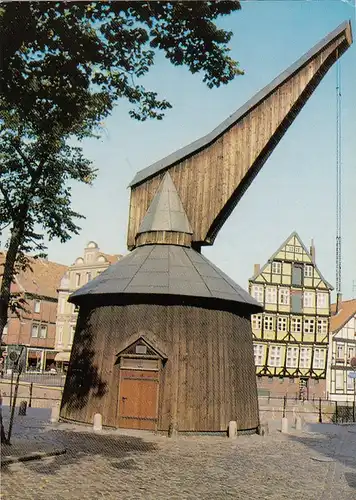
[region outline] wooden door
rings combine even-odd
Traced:
[[[158,402],[158,395],[159,383],[158,372],[154,371],[134,370],[124,370],[120,370],[119,413],[119,427],[123,428],[138,429],[155,430],[157,424]]]

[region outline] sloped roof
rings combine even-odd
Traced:
[[[76,291],[69,297],[69,301],[75,303],[79,299],[86,296],[100,295],[131,294],[159,294],[221,299],[250,305],[257,311],[262,309],[261,305],[256,301],[244,290],[213,264],[204,256],[192,249],[173,245],[147,245],[135,249],[115,264],[111,266],[97,277]]]
[[[330,319],[330,330],[333,334],[338,332],[356,313],[356,298],[351,300],[345,301],[341,301],[339,310],[337,314],[335,314],[336,308],[336,303],[331,305],[331,311],[332,315]]]
[[[283,243],[279,247],[267,261],[262,268],[249,279],[250,282],[253,282],[265,269],[276,257],[281,250],[286,246],[288,242],[292,237],[296,237],[301,246],[305,252],[311,260],[321,279],[330,290],[334,289],[332,285],[324,278],[319,269],[313,260],[311,255],[307,248],[296,231],[293,231]]]
[[[151,231],[174,231],[192,234],[192,229],[173,181],[169,173],[167,171],[142,221],[138,231],[138,234]]]
[[[162,170],[166,169],[203,149],[213,142],[251,110],[255,107],[298,71],[305,66],[308,62],[328,45],[336,39],[345,31],[350,40],[350,45],[352,41],[351,21],[345,21],[341,24],[318,43],[287,69],[278,76],[268,85],[261,90],[242,106],[219,125],[210,133],[151,165],[137,172],[129,187],[136,185],[155,175]]]
[[[11,288],[12,293],[20,292],[24,292],[52,298],[57,298],[57,290],[59,287],[62,278],[68,268],[68,266],[42,259],[35,259],[30,257],[30,262],[33,272],[29,269],[24,272],[22,271],[16,276],[15,281]],[[0,281],[1,283],[3,271],[3,265],[5,261],[6,253],[0,252]]]

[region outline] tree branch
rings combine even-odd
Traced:
[[[15,213],[12,206],[11,202],[6,192],[0,182],[0,190],[2,194],[8,209],[10,213],[12,218],[16,217],[15,216]]]
[[[15,140],[11,141],[11,142],[13,146],[25,163],[27,167],[30,172],[31,176],[33,176],[35,172],[35,170],[31,165],[28,158],[26,156],[21,150],[18,144],[16,144]]]

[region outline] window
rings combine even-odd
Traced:
[[[279,291],[279,303],[282,305],[289,305],[290,303],[290,292],[289,288],[280,288]]]
[[[300,368],[308,368],[310,367],[311,359],[311,349],[302,347],[300,350]]]
[[[292,318],[291,321],[291,332],[293,333],[297,333],[301,332],[301,318]]]
[[[318,319],[317,322],[317,333],[321,334],[325,334],[326,335],[328,331],[328,320],[324,319]]]
[[[3,335],[7,335],[8,333],[8,323],[6,323],[6,325],[4,327],[3,331]]]
[[[290,245],[286,245],[286,251],[288,252],[292,252],[293,254],[294,250],[294,246]]]
[[[262,324],[262,319],[261,315],[253,315],[252,318],[252,329],[259,330],[261,330]]]
[[[346,372],[347,380],[347,388],[348,390],[352,390],[353,392],[355,385],[355,379],[349,377],[349,373],[351,372]]]
[[[40,331],[40,338],[46,338],[47,336],[47,327],[48,326],[45,325],[41,326]]]
[[[88,263],[93,261],[93,256],[95,255],[91,252],[89,253],[87,253],[86,256],[86,262],[88,262]]]
[[[353,347],[348,346],[347,351],[347,357],[349,360],[354,357],[354,347],[352,346]]]
[[[273,262],[272,265],[272,273],[275,274],[281,274],[281,262]]]
[[[63,344],[63,326],[59,326],[57,331],[58,333],[57,340],[58,338],[58,344],[61,345]]]
[[[75,281],[76,285],[76,286],[80,286],[80,277],[81,279],[80,273],[76,273],[76,283]]]
[[[313,367],[317,369],[323,369],[325,366],[325,354],[326,350],[324,349],[315,348],[314,351]]]
[[[336,358],[339,359],[343,359],[344,357],[344,346],[342,345],[337,345],[336,348]]]
[[[271,346],[270,351],[269,361],[269,365],[272,366],[276,367],[281,365],[281,358],[282,348],[279,346]]]
[[[295,246],[295,253],[302,253],[302,248],[299,246]]]
[[[317,293],[317,307],[320,308],[327,308],[328,306],[328,294],[326,293]]]
[[[289,367],[296,368],[298,365],[298,359],[299,351],[298,347],[288,347],[287,350],[287,358],[286,363],[287,361],[287,367]]]
[[[303,298],[303,303],[304,307],[313,307],[314,305],[314,293],[312,292],[304,291]]]
[[[343,373],[344,372],[338,371],[336,373],[336,390],[343,390],[344,386],[344,382]]]
[[[87,282],[88,282],[92,279],[92,275],[91,272],[87,272],[86,274]]]
[[[72,325],[70,327],[70,334],[69,345],[72,345],[74,340],[75,331],[75,327],[76,326]]]
[[[307,265],[307,263],[304,267],[304,277],[309,278],[311,278],[313,275],[313,266],[311,265]]]
[[[259,286],[256,285],[252,286],[252,297],[260,303],[263,304],[264,291],[263,286]]]
[[[266,287],[266,303],[272,304],[276,304],[277,302],[277,288],[275,287]]]
[[[35,313],[39,313],[40,311],[41,301],[39,300],[34,300],[34,311]]]
[[[258,344],[254,344],[254,353],[255,365],[260,366],[263,364],[264,352],[264,345]]]
[[[272,316],[267,315],[265,316],[264,317],[264,330],[266,330],[273,331],[274,327],[274,317]]]
[[[279,316],[277,320],[278,327],[278,331],[285,332],[287,331],[288,325],[288,321],[287,317]]]
[[[314,334],[315,332],[315,322],[314,318],[305,318],[304,321],[304,333],[309,333]]]
[[[33,324],[32,327],[31,335],[33,338],[37,338],[38,337],[39,329],[39,325],[35,324]]]

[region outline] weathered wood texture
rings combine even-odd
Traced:
[[[191,246],[192,237],[190,234],[177,232],[173,231],[153,231],[142,233],[137,235],[136,240],[136,247],[144,245],[153,244],[166,244],[179,245],[189,247]]]
[[[351,34],[346,31],[294,73],[290,75],[238,120],[211,143],[167,168],[173,180],[193,230],[192,241],[201,244],[212,244],[219,230],[230,214],[245,191],[259,171],[326,73],[338,58],[349,46]],[[161,171],[139,184],[132,186],[130,205],[128,237],[127,243],[129,249],[135,248],[135,237],[139,227],[165,172]]]
[[[236,420],[239,430],[257,429],[259,422],[257,392],[250,320],[228,311],[206,309],[201,307],[182,305],[131,304],[104,306],[89,310],[83,305],[81,309],[68,373],[62,401],[61,417],[91,424],[97,411],[103,415],[103,425],[118,427],[120,422],[119,399],[120,371],[116,356],[124,342],[150,330],[157,343],[165,345],[167,358],[159,374],[158,430],[167,432],[171,424],[179,431],[208,432],[226,432],[230,420]]]

